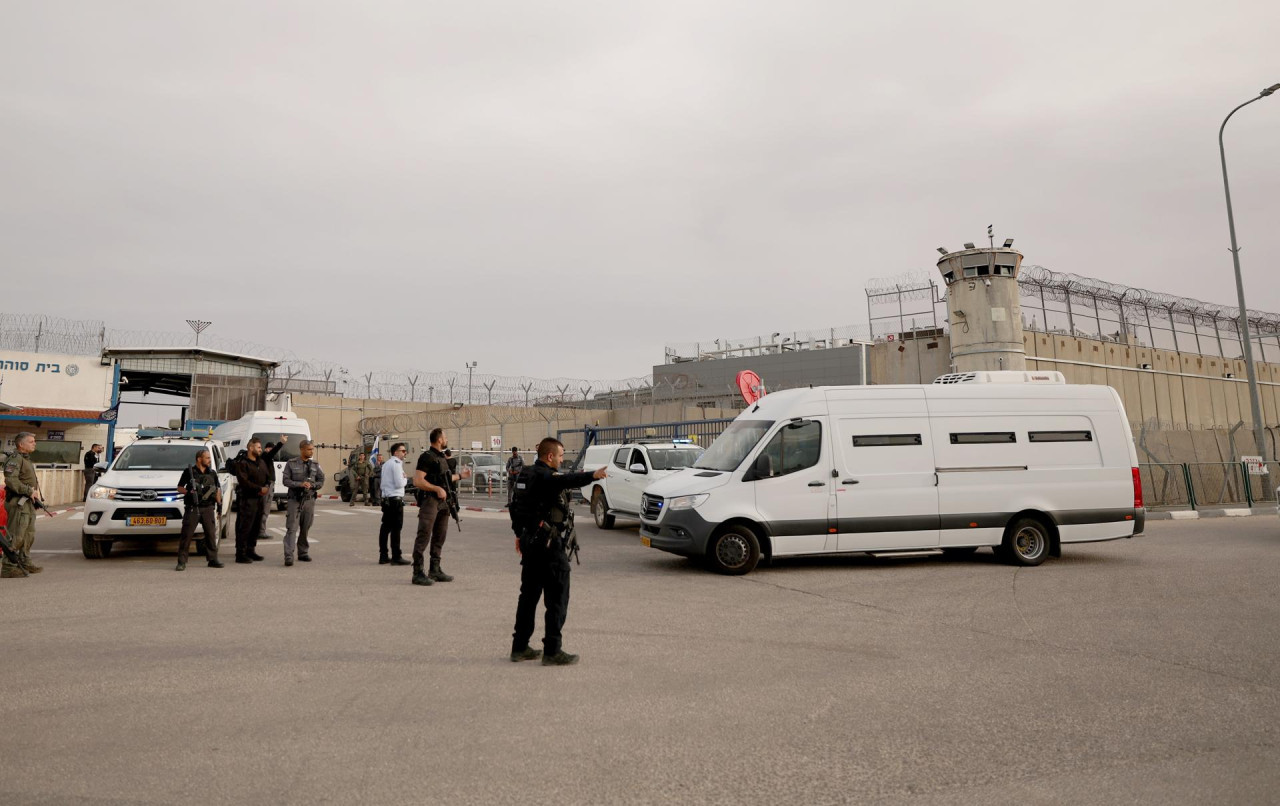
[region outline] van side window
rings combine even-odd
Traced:
[[[629,460],[628,468],[632,465],[639,464],[648,467],[648,464],[645,458],[643,451],[637,448],[632,450],[630,459]]]
[[[772,438],[761,455],[767,456],[771,467],[770,477],[779,477],[815,466],[820,458],[822,436],[820,423],[816,421],[801,421],[788,423]]]
[[[1093,442],[1092,431],[1082,430],[1080,431],[1030,431],[1028,435],[1030,443],[1057,442]]]
[[[970,433],[950,433],[950,444],[956,445],[963,444],[989,444],[1013,443],[1017,442],[1015,432],[974,432]]]
[[[920,434],[877,434],[873,435],[853,435],[852,440],[854,447],[914,446],[922,446],[922,438]]]
[[[613,458],[613,464],[620,469],[626,469],[627,465],[627,459],[632,449],[626,448],[621,448],[616,451]]]

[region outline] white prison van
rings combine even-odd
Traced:
[[[987,545],[1014,564],[1036,566],[1068,544],[1131,537],[1143,531],[1145,518],[1136,451],[1120,397],[1110,386],[1067,385],[1057,372],[990,372],[943,376],[930,385],[823,387],[772,392],[742,413],[690,468],[656,482],[643,495],[641,539],[645,545],[681,555],[705,558],[712,569],[728,574],[747,574],[762,558],[860,552],[875,554],[969,552]]]

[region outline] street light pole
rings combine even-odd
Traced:
[[[479,362],[473,361],[465,363],[468,370],[468,393],[467,404],[471,406],[472,400],[472,374]]]
[[[1259,92],[1258,96],[1239,105],[1228,114],[1221,125],[1219,133],[1220,154],[1223,176],[1231,244],[1239,309],[1239,326],[1243,346],[1257,449],[1264,463],[1268,460],[1268,454],[1265,435],[1265,425],[1262,419],[1260,401],[1250,339],[1249,325],[1241,272],[1227,169],[1225,159],[1224,132],[1227,122],[1240,109],[1280,90],[1280,84],[1275,84]]]

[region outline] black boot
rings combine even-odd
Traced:
[[[401,556],[395,556],[390,560],[390,564],[398,566],[407,566],[412,564],[410,561],[405,559]]]
[[[430,561],[430,568],[427,576],[432,580],[438,582],[448,582],[453,581],[454,577],[445,573],[441,568],[439,558],[432,558]]]
[[[542,665],[572,665],[577,663],[580,656],[575,654],[571,654],[561,650],[556,653],[544,655],[542,659]]]
[[[378,562],[381,564],[390,564],[391,560],[387,554],[380,554]]]
[[[419,585],[429,586],[433,584],[433,580],[418,567],[414,572],[412,579],[412,584]]]

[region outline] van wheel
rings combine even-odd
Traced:
[[[615,516],[608,514],[608,505],[603,490],[597,486],[593,491],[591,502],[591,510],[597,527],[605,530],[614,528],[615,522]]]
[[[709,568],[719,573],[729,575],[740,575],[748,573],[756,567],[760,560],[761,552],[759,541],[754,532],[743,526],[731,526],[713,537],[708,544],[706,557]]]
[[[1012,564],[1022,566],[1038,566],[1049,556],[1050,536],[1048,528],[1040,521],[1032,518],[1021,518],[1010,524],[1006,531],[1003,543],[1001,547],[1003,558]]]
[[[105,559],[110,553],[113,543],[111,540],[98,540],[82,532],[82,552],[87,559]]]

